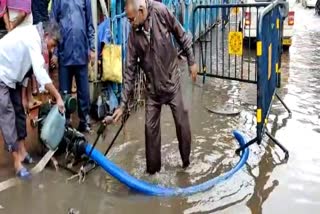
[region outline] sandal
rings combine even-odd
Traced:
[[[22,178],[20,179],[26,180],[30,179],[32,176],[30,172],[25,168],[24,167],[22,168],[16,173],[17,177]]]
[[[28,152],[27,154],[22,162],[26,164],[33,164],[34,162],[34,161]]]

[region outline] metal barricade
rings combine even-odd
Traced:
[[[112,30],[115,44],[121,45],[122,49],[122,58],[123,68],[125,68],[125,63],[127,52],[127,46],[129,34],[131,27],[125,13],[115,14],[117,13],[110,13],[113,14],[112,19]],[[144,103],[144,81],[145,81],[143,72],[142,71],[139,67],[137,67],[135,87],[134,86],[134,91],[130,99],[129,103],[130,109],[134,109],[136,110],[138,104],[143,103]],[[120,12],[119,6],[121,2],[114,2],[113,1],[115,10],[110,10],[115,12],[117,8]],[[112,85],[118,88],[118,91],[120,91],[120,86],[119,88],[117,83],[116,85]]]
[[[278,0],[271,3],[266,2],[253,4],[231,4],[199,5],[194,8],[193,13],[193,25],[192,30],[194,41],[194,50],[197,62],[200,69],[200,75],[203,75],[203,83],[205,83],[206,77],[213,77],[250,83],[257,84],[257,122],[256,137],[243,147],[238,149],[237,154],[245,148],[255,143],[261,144],[264,133],[285,152],[286,158],[290,155],[287,150],[266,130],[267,119],[272,106],[272,100],[276,96],[288,111],[291,115],[291,112],[285,104],[276,93],[277,87],[280,87],[280,71],[282,48],[282,41],[283,21],[286,17],[288,7],[288,3]],[[210,17],[215,17],[212,22],[206,18],[208,13]]]
[[[201,25],[193,25],[194,50],[199,65],[200,74],[203,75],[203,83],[205,82],[206,76],[252,83],[257,83],[257,57],[252,49],[256,46],[251,38],[256,36],[256,26],[259,21],[258,18],[258,11],[261,10],[269,4],[267,3],[258,3],[256,4],[236,4],[202,5],[196,7],[193,12],[193,23],[202,22],[205,24]],[[225,17],[219,17],[214,23],[213,29],[207,22],[202,20],[197,14],[203,12],[211,14],[222,14],[222,11],[227,11],[222,15],[229,14],[227,23]],[[198,32],[205,32],[198,37]],[[247,47],[248,48],[244,49],[244,41]]]
[[[265,131],[265,126],[268,122],[268,116],[270,112],[272,104],[272,101],[276,95],[276,91],[277,87],[280,87],[280,80],[281,76],[280,69],[282,46],[283,17],[281,13],[287,5],[287,4],[276,1],[260,12],[260,18],[258,26],[257,43],[258,69],[257,96],[257,140],[259,144],[262,140],[262,138]],[[283,104],[287,108],[280,98],[278,97]]]
[[[126,57],[126,53],[128,38],[130,30],[130,24],[127,18],[126,17],[125,13],[120,13],[122,14],[116,15],[112,18],[112,30],[115,44],[121,45],[122,47],[122,53],[123,61],[124,61]]]

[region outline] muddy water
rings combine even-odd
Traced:
[[[297,5],[296,10],[296,24],[292,47],[283,57],[283,88],[278,92],[294,113],[291,118],[279,102],[275,102],[269,121],[268,130],[290,150],[290,158],[288,162],[283,162],[284,154],[266,138],[262,146],[252,145],[248,164],[231,179],[206,192],[187,197],[164,198],[148,197],[131,192],[124,186],[101,170],[97,170],[87,178],[85,184],[80,185],[76,182],[66,182],[66,178],[69,174],[63,171],[57,172],[47,169],[30,182],[0,193],[0,213],[11,214],[21,213],[44,214],[67,213],[68,208],[74,208],[82,214],[123,213],[229,213],[298,213],[318,214],[320,207],[320,144],[320,75],[318,68],[320,57],[320,18],[314,17],[313,10],[306,10]],[[180,170],[181,164],[172,116],[168,108],[164,106],[162,114],[162,153],[163,167],[161,173],[150,177],[145,174],[144,138],[144,113],[142,109],[130,118],[125,130],[125,134],[121,135],[109,158],[137,177],[167,186],[185,186],[202,182],[214,177],[231,168],[238,160],[233,151],[238,147],[231,134],[232,130],[238,129],[244,132],[250,138],[255,137],[255,86],[248,84],[210,79],[204,87],[191,86],[190,81],[186,78],[184,82],[185,101],[190,111],[190,119],[192,123],[193,141],[191,158],[193,162],[187,171]],[[219,108],[223,106],[231,106],[241,110],[240,115],[235,117],[225,117],[208,113],[206,107]],[[102,149],[107,145],[102,143],[98,146]]]

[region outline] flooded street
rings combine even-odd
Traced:
[[[70,174],[62,170],[57,172],[49,168],[33,178],[31,182],[21,185],[0,193],[0,214],[65,214],[71,207],[83,214],[126,213],[152,214],[173,213],[215,213],[258,214],[263,213],[318,214],[320,209],[320,74],[319,70],[320,60],[320,17],[314,16],[314,10],[305,9],[300,5],[295,5],[295,29],[292,46],[289,51],[284,53],[282,63],[282,87],[278,92],[292,112],[291,118],[279,101],[275,100],[267,129],[291,152],[288,162],[283,162],[284,153],[265,136],[263,144],[251,146],[248,164],[233,177],[208,191],[187,197],[161,198],[144,196],[130,191],[123,185],[99,168],[88,176],[84,184],[80,184],[76,181],[66,182]],[[144,119],[144,110],[141,109],[130,117],[124,131],[107,157],[136,177],[166,186],[187,186],[203,182],[217,176],[230,169],[238,162],[239,157],[234,153],[238,146],[232,135],[233,130],[240,130],[250,139],[256,136],[255,112],[256,92],[256,85],[208,78],[204,87],[191,86],[191,80],[185,77],[183,86],[185,103],[190,110],[190,118],[193,136],[191,159],[191,166],[185,171],[181,169],[181,163],[172,115],[168,106],[162,109],[161,127],[162,135],[162,171],[154,176],[148,176],[145,172]],[[206,108],[220,108],[225,106],[231,106],[241,111],[240,116],[228,117],[209,113]],[[104,151],[108,143],[100,143],[99,148]],[[111,138],[114,132],[109,131],[107,139]]]

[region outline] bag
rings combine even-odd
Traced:
[[[122,83],[122,52],[121,48],[123,48],[119,45],[111,44],[105,44],[102,51],[102,81],[109,81],[117,83]]]

